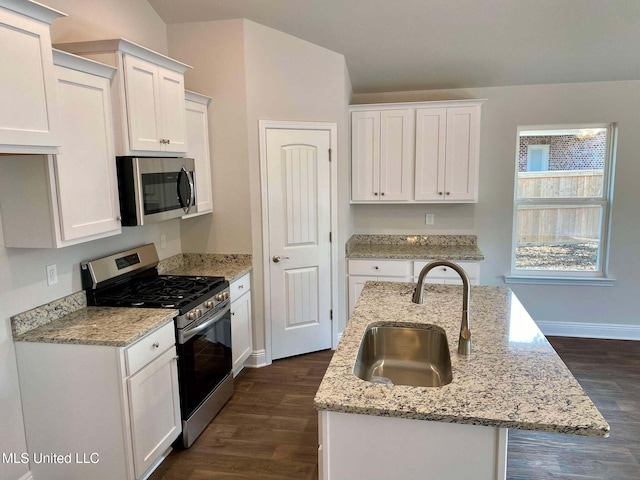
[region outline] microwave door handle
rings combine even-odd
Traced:
[[[191,207],[195,201],[195,190],[194,185],[193,178],[190,173],[183,166],[178,176],[177,189],[178,199],[181,206],[186,215],[188,214]],[[186,203],[181,194],[180,187],[180,182],[182,175],[185,175],[187,179],[189,187],[189,196]]]

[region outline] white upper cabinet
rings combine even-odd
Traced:
[[[208,106],[211,98],[194,92],[187,91],[185,95],[187,140],[188,148],[186,156],[195,160],[196,212],[183,217],[187,218],[212,212],[212,192],[208,119]]]
[[[478,178],[480,123],[480,105],[462,106],[427,108],[416,109],[416,158],[415,181],[415,200],[446,202],[478,202]]]
[[[414,112],[410,109],[397,109],[399,110],[369,111],[360,111],[352,112],[352,201],[403,201],[411,199],[412,185],[414,126]]]
[[[57,106],[55,81],[51,49],[50,24],[57,18],[65,14],[37,3],[26,0],[0,0],[0,81],[0,153],[56,153],[59,142],[56,129],[57,121]]]
[[[111,111],[110,80],[115,72],[111,67],[59,51],[54,51],[55,74],[59,104],[59,117],[61,146],[57,155],[39,155],[7,156],[0,158],[0,203],[5,243],[6,247],[45,248],[57,248],[119,234],[121,230]]]
[[[397,104],[360,105],[351,107],[352,173],[352,203],[367,203],[383,201],[391,203],[432,203],[449,202],[470,203],[478,201],[478,174],[481,106],[484,100],[446,101]]]
[[[114,66],[117,70],[113,85],[113,108],[116,131],[116,155],[165,156],[182,156],[188,151],[186,125],[185,106],[184,73],[189,66],[124,39],[105,40],[60,44],[55,47]]]

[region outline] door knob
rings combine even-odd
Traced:
[[[282,260],[289,259],[289,257],[282,257],[278,255],[274,255],[273,257],[273,261],[274,263],[278,263]]]

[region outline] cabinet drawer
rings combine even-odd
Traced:
[[[125,358],[127,375],[132,375],[159,356],[169,348],[175,344],[174,322],[170,322],[156,331],[152,332],[125,350]]]
[[[441,266],[437,266],[429,272],[428,277],[436,277],[445,279],[452,278],[459,278],[459,276],[452,268]],[[464,269],[470,279],[474,279],[479,277],[479,265],[474,262],[454,262]],[[430,261],[414,261],[414,269],[413,273],[414,277],[418,277],[423,267],[427,265]]]
[[[349,274],[352,275],[397,276],[411,276],[410,268],[411,266],[411,261],[381,260],[349,260]]]
[[[230,295],[231,303],[237,299],[245,293],[250,291],[250,272],[237,279],[230,284]]]

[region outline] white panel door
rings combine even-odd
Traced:
[[[405,109],[401,110],[386,110],[380,112],[380,166],[379,181],[380,189],[378,198],[382,201],[410,200],[412,196],[413,160],[414,126],[414,113],[412,109]]]
[[[208,120],[208,116],[207,105],[192,101],[185,101],[187,138],[188,150],[186,156],[195,160],[195,167],[196,201],[198,214],[212,211],[212,195],[211,172],[209,149]]]
[[[130,150],[137,151],[163,151],[160,141],[163,138],[160,125],[161,114],[159,110],[160,106],[160,98],[158,74],[158,67],[152,63],[130,55],[124,55],[126,94],[128,127],[129,133]]]
[[[427,109],[416,109],[416,156],[415,179],[415,200],[429,200],[442,201],[444,197],[444,189],[446,150],[446,130],[447,108],[431,108]]]
[[[268,225],[270,252],[272,358],[276,359],[329,348],[331,343],[330,241],[330,173],[329,150],[331,146],[330,132],[326,130],[279,129],[271,128],[266,131],[266,152],[268,195]]]
[[[55,67],[60,105],[60,117],[62,146],[55,160],[57,188],[62,240],[67,241],[92,235],[121,230],[113,135],[113,124],[111,115],[110,83],[109,79],[61,67]]]
[[[447,131],[445,187],[445,200],[474,200],[476,196],[478,159],[479,125],[479,107],[452,107],[447,109]]]
[[[128,379],[129,402],[135,477],[139,479],[151,466],[171,445],[181,432],[181,422],[177,373],[177,357],[175,347],[172,347],[160,357]]]
[[[57,119],[55,81],[54,75],[49,25],[0,7],[0,85],[0,92],[2,100],[0,108],[0,153],[5,145],[44,146],[59,146],[56,130]]]
[[[365,111],[363,112],[353,112],[351,120],[352,162],[352,200],[361,201],[378,200],[380,196],[380,111]]]
[[[174,71],[160,67],[158,67],[158,74],[161,122],[161,138],[165,139],[164,151],[168,152],[183,153],[187,152],[187,147],[184,78],[183,75]]]

